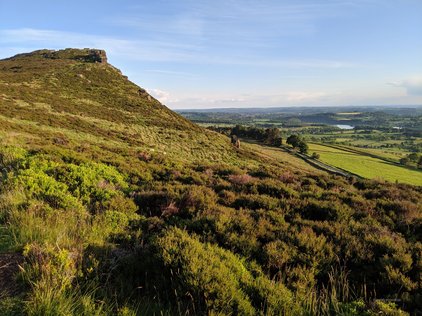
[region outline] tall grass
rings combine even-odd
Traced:
[[[328,273],[328,282],[319,289],[315,289],[309,292],[306,300],[305,301],[305,310],[311,315],[342,315],[345,311],[345,302],[350,302],[353,298],[353,294],[349,286],[348,277],[348,272],[342,268],[336,269],[332,268],[331,272]]]

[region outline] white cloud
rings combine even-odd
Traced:
[[[390,85],[397,87],[405,88],[407,96],[422,96],[422,76],[415,76],[408,79],[395,82],[391,82]]]
[[[389,90],[376,91],[369,87],[367,90],[356,89],[346,90],[331,90],[323,91],[311,90],[305,91],[295,90],[264,94],[213,94],[203,95],[191,93],[191,94],[175,92],[166,104],[173,109],[189,109],[212,108],[238,108],[261,107],[311,106],[315,106],[370,105],[407,105],[421,104],[421,96],[403,96],[402,94]]]
[[[148,89],[148,92],[154,97],[160,101],[161,103],[166,104],[169,102],[176,103],[178,102],[178,99],[172,98],[170,93],[167,91],[162,90],[158,89]]]

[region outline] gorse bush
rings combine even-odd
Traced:
[[[14,186],[17,188],[22,188],[30,200],[32,198],[44,201],[54,208],[70,209],[72,208],[77,209],[82,207],[78,199],[71,194],[68,187],[65,183],[57,181],[42,171],[30,169],[20,171],[13,182]]]

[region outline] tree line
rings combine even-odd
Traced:
[[[262,128],[251,126],[237,125],[233,127],[223,127],[213,126],[208,128],[212,130],[227,135],[227,136],[253,139],[265,144],[272,146],[280,147],[283,143],[283,139],[281,136],[281,132],[279,128],[271,127],[273,128]],[[286,140],[286,144],[291,145],[294,149],[298,149],[302,153],[308,153],[308,146],[305,140],[300,136],[296,134],[291,134]]]

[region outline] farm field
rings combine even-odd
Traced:
[[[341,150],[343,149],[346,151],[351,151],[365,155],[372,156],[377,156],[373,158],[379,158],[382,160],[388,160],[394,162],[399,163],[400,158],[404,157],[406,156],[406,152],[401,152],[397,149],[392,149],[370,148],[363,148],[351,146],[332,144],[324,144],[325,146],[330,147],[337,148]]]
[[[415,185],[422,185],[422,172],[395,165],[382,160],[361,154],[349,152],[347,151],[319,144],[309,143],[309,152],[311,153],[315,152],[319,154],[322,162],[326,163],[345,170],[363,177],[371,179],[378,178],[393,182],[397,181],[403,183],[407,183]]]

